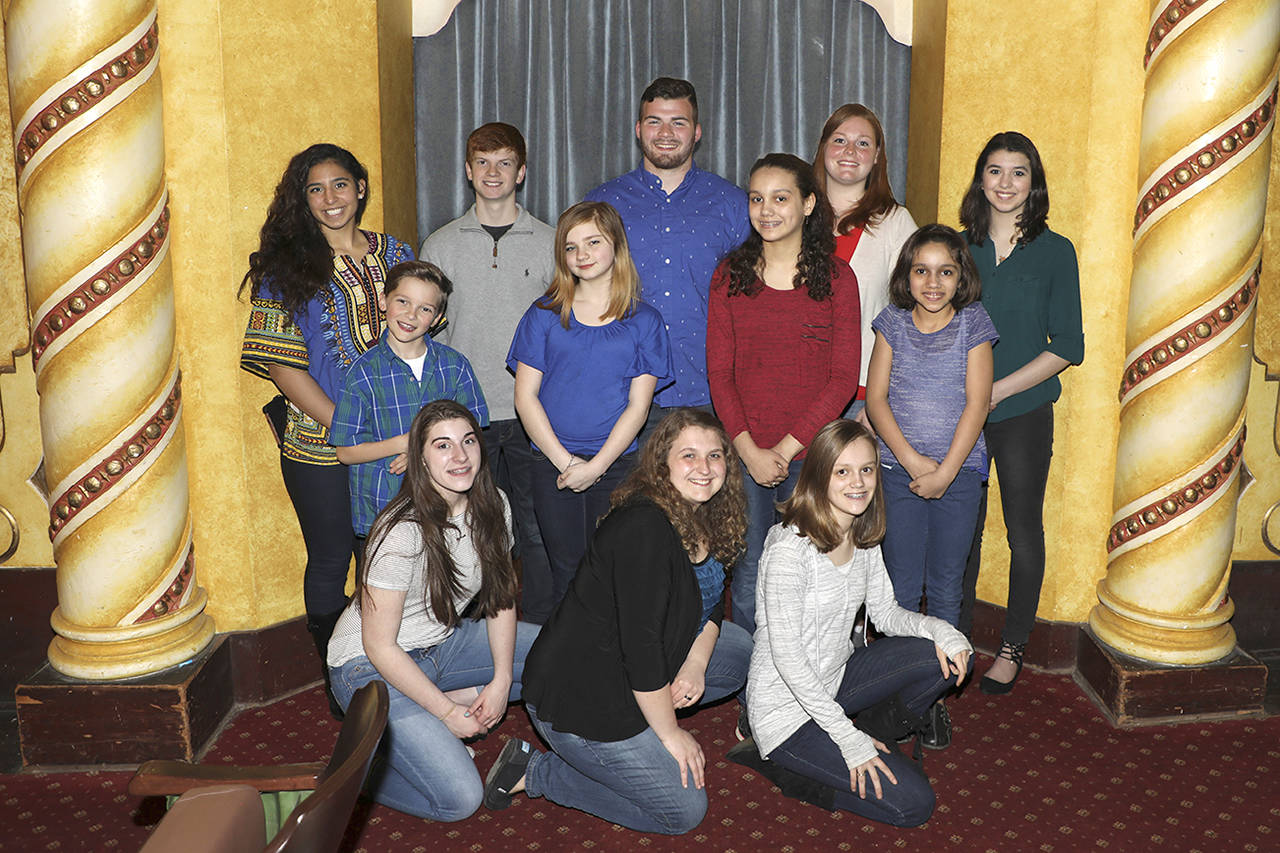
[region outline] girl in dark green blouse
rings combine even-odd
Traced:
[[[1043,165],[1034,144],[1020,132],[1008,131],[994,135],[977,158],[973,180],[961,204],[960,219],[982,282],[982,300],[1001,338],[993,351],[994,371],[991,410],[983,434],[1001,486],[1003,512],[1011,555],[1007,612],[1000,652],[979,685],[985,694],[1009,693],[1021,669],[1024,650],[1034,623],[1045,566],[1043,504],[1053,442],[1053,405],[1062,390],[1057,374],[1083,360],[1084,348],[1076,255],[1070,240],[1046,228],[1049,200]],[[984,495],[966,573],[960,628],[970,634],[987,501]]]

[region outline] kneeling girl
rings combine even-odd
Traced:
[[[533,725],[554,751],[539,754],[521,740],[510,741],[491,770],[486,785],[486,806],[502,809],[521,790],[640,831],[679,834],[698,826],[707,808],[702,747],[677,722],[677,711],[734,694],[744,684],[752,640],[742,627],[723,621],[724,565],[732,564],[741,551],[746,521],[739,462],[721,425],[712,415],[693,409],[678,409],[664,417],[642,449],[638,465],[611,497],[612,509],[600,525],[566,595],[531,650],[525,670],[525,704]]]
[[[911,714],[919,716],[948,688],[964,677],[972,650],[964,635],[940,619],[908,611],[898,605],[878,547],[885,530],[884,500],[878,483],[879,451],[869,431],[859,423],[839,419],[822,428],[811,445],[792,497],[782,505],[783,522],[770,530],[761,560],[757,596],[757,629],[747,689],[750,724],[760,755],[790,771],[833,788],[835,807],[896,826],[917,826],[931,815],[935,797],[925,776],[904,756],[857,728],[850,717],[896,696]],[[884,637],[857,649],[850,639],[855,617],[864,601],[870,620]]]
[[[499,723],[510,701],[519,700],[523,661],[537,634],[537,626],[516,622],[515,602],[517,583],[511,559],[511,517],[507,499],[494,485],[477,422],[465,407],[451,400],[437,400],[423,407],[414,419],[408,435],[409,457],[403,487],[374,521],[354,599],[339,619],[327,652],[333,690],[344,710],[356,690],[373,679],[386,680],[392,702],[382,746],[387,761],[374,769],[368,789],[376,801],[412,815],[442,821],[462,820],[475,812],[482,799],[482,781],[462,740],[483,734]],[[476,619],[460,616],[474,602]]]

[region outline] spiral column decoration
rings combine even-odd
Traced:
[[[1228,622],[1235,608],[1226,591],[1239,495],[1250,481],[1242,456],[1268,174],[1277,96],[1277,55],[1280,50],[1280,0],[1158,0],[1153,4],[1146,53],[1146,77],[1139,160],[1141,185],[1137,204],[1115,481],[1113,522],[1108,539],[1108,572],[1097,587],[1099,602],[1088,618],[1095,637],[1125,654],[1163,664],[1201,664],[1222,658],[1235,648],[1235,634]]]
[[[151,673],[185,661],[210,643],[214,627],[195,577],[173,295],[155,3],[96,0],[13,0],[6,15],[6,44],[26,279],[50,510],[50,533],[57,570],[58,607],[50,618],[56,635],[48,650],[51,665],[66,676],[106,681]]]

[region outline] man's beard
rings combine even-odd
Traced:
[[[692,158],[692,146],[685,148],[680,148],[670,151],[664,151],[652,146],[645,146],[644,151],[646,159],[655,167],[663,170],[678,168]]]

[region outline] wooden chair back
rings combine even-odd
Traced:
[[[337,851],[386,725],[389,709],[389,696],[386,684],[377,679],[358,690],[352,698],[330,761],[319,777],[315,791],[295,808],[264,853],[333,853]]]

